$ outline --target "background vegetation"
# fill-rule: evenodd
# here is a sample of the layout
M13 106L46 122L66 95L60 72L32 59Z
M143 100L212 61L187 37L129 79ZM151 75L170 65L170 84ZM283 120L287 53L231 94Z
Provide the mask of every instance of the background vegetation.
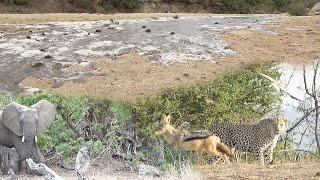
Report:
M161 12L160 4L167 4L172 6L180 4L182 9L179 9L179 12L186 12L182 7L187 6L198 7L199 4L202 8L194 8L194 11L204 11L212 13L280 13L287 12L293 15L305 15L308 9L312 8L315 3L319 2L319 0L164 0L152 2L155 4L150 8L154 7L156 12ZM41 5L41 9L46 9L42 6L55 6L56 11L60 9L64 12L86 12L93 13L98 12L98 13L121 12L142 12L144 7L147 3L141 0L62 0L58 2L51 0L0 0L0 3L10 4L29 7L36 7ZM163 12L167 11L165 7ZM52 8L48 11L52 12Z

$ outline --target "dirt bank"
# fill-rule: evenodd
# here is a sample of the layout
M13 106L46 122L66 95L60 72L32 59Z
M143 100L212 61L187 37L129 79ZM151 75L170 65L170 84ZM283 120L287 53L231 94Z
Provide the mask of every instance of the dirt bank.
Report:
M299 162L297 163L283 163L266 167L261 166L257 164L235 163L237 164L223 164L213 165L197 166L193 167L185 172L181 175L179 175L175 172L172 173L168 172L159 177L145 176L139 176L137 171L126 171L122 170L114 171L110 171L109 168L113 168L109 165L103 168L95 167L91 167L88 172L89 179L115 179L119 180L136 179L149 179L162 180L171 179L176 180L180 179L185 180L200 178L207 180L222 179L248 179L252 180L265 179L311 179L320 180L320 162ZM62 177L69 180L77 179L75 172L70 170L65 170L58 168L53 168L55 172L59 174ZM19 178L28 179L43 179L32 175L23 175Z
M172 17L176 15L181 16L201 16L207 14L188 14L178 13L180 14L172 13L149 13L151 14L145 13L128 13L106 14L98 14L76 13L47 13L45 14L0 14L0 24L33 24L37 23L56 22L77 22L88 21L105 20L109 20L113 19L113 20L136 19L140 19L151 18L156 19L162 17ZM221 16L226 16L224 15L218 15Z
M232 58L227 58L226 60L233 62L241 61L253 63L260 62L269 62L271 61L295 63L310 63L316 58L320 57L320 51L318 47L320 47L320 16L308 16L304 17L288 16L284 16L281 23L273 25L268 25L267 29L274 31L275 33L254 32L247 29L238 30L227 33L224 37L233 49L241 53L239 56Z
M222 164L217 166L212 166L202 167L198 170L204 174L206 179L252 179L250 180L257 179L320 179L320 162L300 162L298 163L286 163L278 164L267 167L263 167L259 165L255 164L245 164L245 163L226 165Z

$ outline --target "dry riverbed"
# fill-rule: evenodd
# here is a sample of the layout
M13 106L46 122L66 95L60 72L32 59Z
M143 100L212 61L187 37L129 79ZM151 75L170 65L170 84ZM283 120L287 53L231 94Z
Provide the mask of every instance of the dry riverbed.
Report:
M285 15L214 15L192 14L178 14L178 19L172 18L177 14L123 14L105 15L83 14L5 15L3 13L0 17L0 28L2 39L0 43L0 51L3 56L3 66L0 75L2 84L0 88L9 91L20 91L24 88L36 88L47 91L105 97L112 99L128 101L158 93L167 88L185 87L192 84L205 83L213 80L223 74L254 64L269 62L309 63L320 56L320 16L293 17ZM196 28L188 30L183 24L188 24ZM144 25L151 29L151 33L145 32ZM20 43L19 47L13 46ZM76 23L66 23L71 21Z

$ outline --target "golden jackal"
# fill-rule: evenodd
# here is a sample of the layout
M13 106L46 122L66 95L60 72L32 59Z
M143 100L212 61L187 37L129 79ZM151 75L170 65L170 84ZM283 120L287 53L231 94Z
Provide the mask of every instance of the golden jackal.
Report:
M211 133L202 131L198 131L190 133L190 132L183 130L179 130L173 127L170 123L170 119L171 119L170 115L168 116L164 116L160 123L160 128L156 132L157 135L162 135L167 142L171 145L177 148L187 151L197 151L198 162L202 164L202 156L203 152L216 156L220 157L226 162L230 162L228 158L233 156L230 148L221 142L219 137L216 136Z

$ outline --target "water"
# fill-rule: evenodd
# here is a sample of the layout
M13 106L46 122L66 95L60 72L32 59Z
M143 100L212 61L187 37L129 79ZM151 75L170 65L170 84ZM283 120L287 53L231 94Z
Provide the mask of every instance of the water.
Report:
M112 59L122 54L135 51L141 55L150 57L151 61L166 65L187 60L209 60L213 62L220 56L232 56L238 53L229 48L227 43L220 35L233 29L248 28L254 31L263 31L267 33L275 33L262 28L266 24L277 24L280 18L278 16L264 15L238 15L236 16L216 16L188 17L176 19L172 18L168 18L137 20L123 20L116 23L108 21L78 22L62 22L28 25L14 25L18 28L29 28L32 32L25 34L16 34L6 33L0 34L0 67L1 71L0 78L0 88L7 90L13 90L17 88L17 83L22 79L29 76L66 79L71 78L81 78L90 74L75 74L63 72L56 68L56 64L70 62L78 63L91 61L97 57L104 57ZM45 61L45 67L35 70L29 66L35 61ZM47 59L43 59L47 54L54 58ZM145 32L149 28L151 32ZM32 38L26 38L28 34Z
M308 97L305 92L303 76L303 65L296 65L296 66L286 63L284 63L279 66L279 71L281 74L280 80L286 85L288 90L295 96L302 100L304 100ZM305 133L299 146L296 146L297 149L304 150L309 150L315 148L314 136L314 132L311 127L311 124L305 121L295 129L293 131L294 137L293 135L293 140L295 144L299 144L303 133ZM285 116L289 119L289 123L288 128L293 126L304 114L298 110L299 105L299 101L295 100L288 96L282 96L282 110ZM310 90L312 84L313 74L313 68L311 64L306 67L306 74L307 84ZM317 83L320 84L320 72L318 72L318 77L316 80Z

